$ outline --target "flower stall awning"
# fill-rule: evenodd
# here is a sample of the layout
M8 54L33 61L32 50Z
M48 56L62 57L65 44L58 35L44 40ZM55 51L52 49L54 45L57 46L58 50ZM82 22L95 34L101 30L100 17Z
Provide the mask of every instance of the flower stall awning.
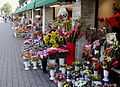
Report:
M29 10L34 9L36 0L32 0L32 3L31 1L28 5L27 3L26 10Z
M50 4L57 2L59 0L37 0L35 6L36 8L39 7Z
M20 13L25 11L26 10L26 6L21 8L16 9L15 13Z

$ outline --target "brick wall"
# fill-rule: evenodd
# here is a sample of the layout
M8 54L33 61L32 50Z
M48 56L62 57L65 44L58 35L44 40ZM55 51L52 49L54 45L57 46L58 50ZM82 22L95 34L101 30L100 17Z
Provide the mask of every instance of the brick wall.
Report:
M46 7L45 10L45 15L46 23L48 23L48 22L53 20L53 8Z
M82 21L84 25L82 26L84 26L83 29L84 31L86 29L87 25L92 24L90 25L94 26L95 20L95 0L81 0L81 21ZM76 43L76 57L74 58L78 58L78 59L82 57L82 50L85 43L87 42L84 36L83 37L79 39Z
M94 26L95 20L95 1L97 0L81 0L81 13L82 21L84 22L84 26L86 29L87 25L92 24L90 25Z

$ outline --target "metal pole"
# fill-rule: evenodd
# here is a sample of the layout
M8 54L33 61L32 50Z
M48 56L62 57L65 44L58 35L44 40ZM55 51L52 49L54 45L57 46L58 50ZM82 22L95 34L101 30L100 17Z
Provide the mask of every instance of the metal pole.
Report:
M97 28L98 26L98 16L99 4L99 0L95 0L95 26L93 27Z
M32 25L34 21L34 9L32 9Z
M45 33L45 6L43 6L43 11L42 9L43 13L42 20L42 26L43 24L42 28L42 32Z

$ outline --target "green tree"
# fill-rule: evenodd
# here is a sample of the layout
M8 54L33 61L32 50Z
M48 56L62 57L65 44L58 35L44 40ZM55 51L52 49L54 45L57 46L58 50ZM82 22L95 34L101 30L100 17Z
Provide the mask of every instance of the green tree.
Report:
M12 10L12 5L11 7L10 3L7 2L2 6L1 11L4 11L5 14L10 14Z

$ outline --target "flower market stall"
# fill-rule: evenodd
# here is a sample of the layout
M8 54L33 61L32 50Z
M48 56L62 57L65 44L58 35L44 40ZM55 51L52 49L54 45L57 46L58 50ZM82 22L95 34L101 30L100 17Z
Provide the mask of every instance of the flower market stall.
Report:
M24 49L22 57L23 57L25 69L26 70L34 69L34 70L38 69L42 69L44 73L50 72L49 73L49 79L55 83L56 83L58 87L67 87L65 86L72 87L87 87L106 86L111 86L116 87L116 84L113 84L113 80L110 76L111 74L111 70L116 67L119 67L118 60L114 59L115 58L119 56L119 47L118 42L119 44L119 39L115 36L119 34L107 33L106 31L107 27L102 27L96 30L95 28L90 28L89 31L93 33L86 36L87 37L91 37L85 45L84 45L82 58L80 60L76 60L75 57L75 44L76 40L80 38L84 35L85 35L85 31L84 33L80 31L81 27L80 21L77 21L75 26L73 27L71 31L62 31L57 27L53 27L48 33L43 35L42 33L37 31L32 33L32 36L29 37L25 39L24 44ZM96 38L92 39L94 38L91 35L95 34L96 32Z
M24 63L24 68L25 70L29 70L34 69L32 70L40 69L45 73L49 73L49 80L50 80L56 84L57 84L57 87L117 87L120 81L120 73L119 74L120 66L120 38L119 28L120 28L119 24L120 12L117 12L112 17L108 18L99 18L99 22L105 24L103 25L98 27L98 29L92 27L88 27L86 31L82 32L81 27L82 29L82 24L80 19L78 19L73 27L72 26L71 20L69 20L65 19L61 14L54 22L49 25L49 30L44 34L40 31L38 31L34 30L34 25L32 25L31 29L27 28L25 27L27 26L22 26L17 29L16 28L16 33L19 34L25 37L24 43L24 47L23 51L22 56ZM85 43L83 48L81 48L82 52L82 57L78 59L75 58L76 41L80 39L82 37L86 37L87 42ZM30 33L30 35L26 35L24 36L23 33L27 34ZM118 80L117 82L114 78L114 77ZM118 7L117 10L118 11Z

